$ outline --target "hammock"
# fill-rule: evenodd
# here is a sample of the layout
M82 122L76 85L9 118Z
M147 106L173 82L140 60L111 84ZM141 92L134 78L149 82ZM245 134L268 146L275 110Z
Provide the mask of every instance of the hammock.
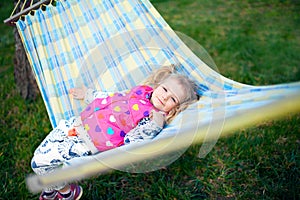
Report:
M56 127L60 119L68 119L83 110L84 106L80 101L73 100L67 92L71 88L83 85L105 91L124 90L140 83L154 70L164 65L174 64L179 65L180 73L187 75L196 81L200 88L198 92L203 96L200 101L192 105L183 112L152 141L141 144L129 145L97 154L84 159L89 160L83 163L81 159L69 167L44 176L31 176L27 178L27 183L30 190L36 192L49 185L65 181L77 180L114 169L136 172L141 172L154 170L171 163L179 157L191 144L203 143L200 149L199 156L204 157L213 147L220 136L231 133L237 129L246 127L267 119L274 119L286 114L300 111L300 82L265 86L254 86L242 84L224 77L210 67L214 65L209 56L205 55L200 59L183 41L183 37L179 37L168 25L148 0L105 0L101 1L93 0L62 0L40 7L17 20L16 24L44 101L52 126ZM158 164L149 168L146 163L151 161Z

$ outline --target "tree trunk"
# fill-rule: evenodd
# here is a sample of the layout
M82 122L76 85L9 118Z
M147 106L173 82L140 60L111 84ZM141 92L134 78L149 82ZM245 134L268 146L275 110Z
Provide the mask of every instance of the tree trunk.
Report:
M20 37L16 28L14 28L15 47L14 66L14 74L16 86L22 97L27 100L33 100L38 96L39 92L33 73L29 63ZM19 0L14 0L15 5L18 1ZM17 12L21 9L17 8ZM20 4L19 7L21 6Z

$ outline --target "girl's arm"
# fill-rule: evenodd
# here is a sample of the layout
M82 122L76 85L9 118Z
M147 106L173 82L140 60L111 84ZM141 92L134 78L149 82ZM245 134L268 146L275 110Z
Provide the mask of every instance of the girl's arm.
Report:
M91 102L97 98L105 98L111 94L113 93L111 92L107 92L99 91L91 89L87 89L87 90L84 97L84 102L87 104L91 103Z
M69 93L76 99L80 100L84 100L85 103L88 104L90 103L97 98L105 98L110 95L114 93L112 92L107 92L99 91L92 89L84 87L80 88L73 88L69 90ZM121 93L125 91L120 92Z
M159 124L154 120L149 117L148 117L141 119L141 120L136 127L126 134L124 138L124 144L126 145L132 143L142 142L148 140L150 140L157 136L162 130L163 129L163 125Z
M166 114L161 111L157 111L153 110L151 113L150 118L154 121L161 127L163 127L165 123L165 116Z

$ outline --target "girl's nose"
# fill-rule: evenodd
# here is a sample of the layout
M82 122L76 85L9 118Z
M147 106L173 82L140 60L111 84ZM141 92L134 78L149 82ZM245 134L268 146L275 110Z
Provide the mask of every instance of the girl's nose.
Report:
M164 100L167 100L169 95L167 94L163 94L162 97Z

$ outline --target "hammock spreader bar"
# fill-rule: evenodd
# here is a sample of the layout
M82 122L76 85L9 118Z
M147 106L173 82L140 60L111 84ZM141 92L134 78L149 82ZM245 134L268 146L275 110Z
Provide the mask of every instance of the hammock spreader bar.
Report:
M48 4L53 2L53 0L42 0L32 5L32 0L29 7L26 7L27 1L28 0L24 0L22 7L20 4L20 0L18 3L15 7L10 17L4 20L4 22L5 24L14 26L16 22L17 21L23 16L27 15L28 13L37 9L44 5L48 5ZM16 11L18 7L21 7L21 10L18 12L16 12Z

